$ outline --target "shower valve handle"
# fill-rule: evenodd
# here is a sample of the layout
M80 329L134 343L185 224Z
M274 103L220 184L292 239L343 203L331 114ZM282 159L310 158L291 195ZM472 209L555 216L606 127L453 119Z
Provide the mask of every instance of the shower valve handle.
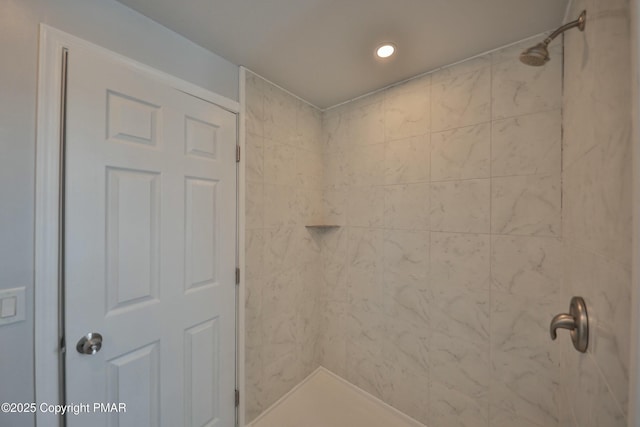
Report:
M556 340L557 336L557 329L560 328L569 330L573 331L576 327L576 323L575 319L571 314L559 314L554 317L551 322L550 327L550 334L552 340Z
M570 306L570 314L565 313L554 316L550 324L550 335L552 340L557 339L557 328L565 329L569 330L574 347L580 352L585 353L588 346L588 336L589 332L587 311L584 299L580 297L573 297Z

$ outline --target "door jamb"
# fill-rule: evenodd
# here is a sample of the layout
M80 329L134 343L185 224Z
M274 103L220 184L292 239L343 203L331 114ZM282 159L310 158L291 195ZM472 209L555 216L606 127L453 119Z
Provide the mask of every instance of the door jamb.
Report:
M44 24L40 24L37 109L35 227L35 307L34 311L35 329L34 339L35 359L35 400L37 404L44 403L55 404L60 403L58 363L59 359L58 326L59 306L58 301L59 245L59 186L61 153L60 148L60 120L62 109L60 99L62 80L62 51L89 50L100 53L137 70L141 71L155 79L176 89L219 106L237 115L239 124L243 123L243 114L240 103L96 45ZM237 243L239 266L244 272L244 169L242 160L238 165L237 191L238 203L237 227L239 237ZM236 349L237 387L244 396L244 304L240 302L237 306ZM36 426L41 427L59 427L60 417L39 411L36 414ZM239 425L244 426L244 399L241 399L238 414ZM245 279L241 278L237 291L239 301L243 301ZM236 143L244 150L243 126L240 125Z
M632 109L631 119L632 173L632 246L631 317L630 339L631 351L629 365L629 399L627 413L628 427L634 427L640 424L640 276L640 262L638 258L640 254L640 196L638 192L640 188L640 0L631 0L630 5L630 42Z
M246 399L245 376L245 295L246 288L245 283L246 278L245 259L245 235L246 225L245 194L246 184L245 180L246 138L246 68L241 66L239 70L239 98L238 137L241 156L238 165L238 197L237 204L238 214L237 218L238 226L238 265L241 272L238 286L237 323L237 359L236 370L239 398L239 404L237 408L237 426L245 427Z

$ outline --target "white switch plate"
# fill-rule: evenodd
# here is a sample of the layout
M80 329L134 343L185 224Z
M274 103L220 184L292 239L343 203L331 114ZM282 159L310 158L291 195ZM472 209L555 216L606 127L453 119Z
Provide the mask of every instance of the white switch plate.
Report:
M5 297L0 300L0 318L14 317L16 315L17 297Z
M25 319L25 287L17 287L19 288L6 289L0 290L0 325L5 325L26 320Z

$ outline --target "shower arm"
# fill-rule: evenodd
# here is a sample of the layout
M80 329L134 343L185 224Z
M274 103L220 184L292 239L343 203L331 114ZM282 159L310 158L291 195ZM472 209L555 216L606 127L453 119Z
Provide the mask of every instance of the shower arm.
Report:
M582 31L584 30L586 18L586 12L583 11L577 19L573 21L563 25L554 31L544 40L544 44L547 45L554 39L559 35L568 30L572 28L577 27Z

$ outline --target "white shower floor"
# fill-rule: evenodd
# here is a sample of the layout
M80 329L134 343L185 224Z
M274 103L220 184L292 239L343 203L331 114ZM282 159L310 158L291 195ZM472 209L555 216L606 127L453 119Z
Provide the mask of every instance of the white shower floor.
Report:
M424 425L412 419L369 394L342 379L324 368L319 368L294 389L268 409L253 422L249 427L425 427Z

